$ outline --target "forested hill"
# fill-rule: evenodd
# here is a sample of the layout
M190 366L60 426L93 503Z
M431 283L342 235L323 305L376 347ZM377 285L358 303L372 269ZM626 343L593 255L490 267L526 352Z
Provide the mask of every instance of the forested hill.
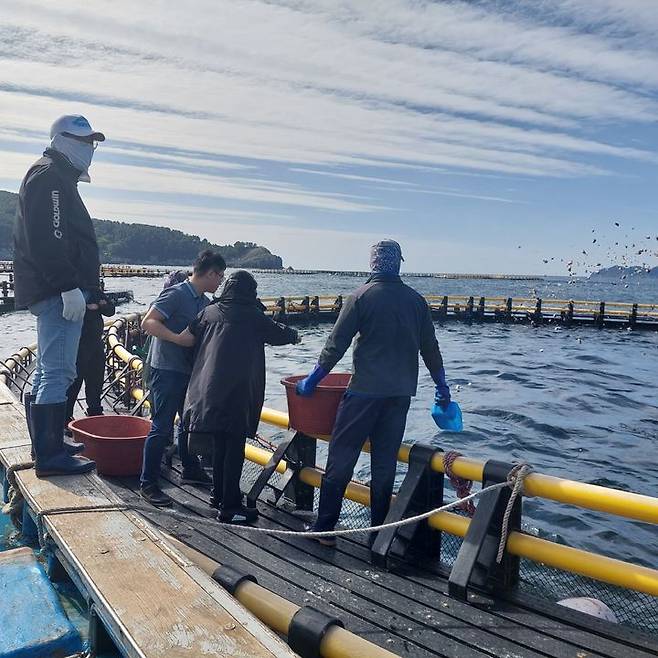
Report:
M237 242L233 245L215 245L197 236L163 227L117 221L93 219L101 253L101 263L120 263L174 265L189 265L202 249L212 249L218 251L223 255L229 266L236 267L269 268L282 268L282 258L273 254L267 248L248 242ZM0 260L11 260L13 247L13 229L17 200L17 194L0 190Z

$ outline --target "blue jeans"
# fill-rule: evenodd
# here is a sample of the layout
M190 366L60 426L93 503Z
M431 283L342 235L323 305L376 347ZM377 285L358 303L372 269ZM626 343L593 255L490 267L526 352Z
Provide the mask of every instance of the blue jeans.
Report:
M382 525L388 512L396 473L398 451L403 438L410 401L408 396L377 398L363 397L347 393L340 402L330 442L325 474L322 480L317 519L313 527L317 532L333 530L339 518L344 494L366 439L370 438L371 477L370 492L372 525Z
M54 404L66 402L68 388L77 376L76 365L78 348L83 321L74 322L63 319L63 304L60 294L38 302L29 307L30 312L37 318L37 348L36 367L33 380L32 393L36 395L35 404Z
M152 425L144 446L141 484L156 484L158 480L161 462L166 448L173 438L175 417L177 413L182 418L186 392L190 376L185 373L157 368L152 368L150 375L150 388L152 407ZM198 461L196 457L190 457L187 446L187 435L179 429L178 436L179 455L184 469L198 466Z

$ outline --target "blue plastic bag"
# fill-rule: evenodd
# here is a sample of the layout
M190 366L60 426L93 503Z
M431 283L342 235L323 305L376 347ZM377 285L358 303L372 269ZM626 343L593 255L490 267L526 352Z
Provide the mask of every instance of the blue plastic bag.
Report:
M455 401L451 401L445 409L435 403L432 408L431 415L437 425L440 429L456 432L461 432L463 429L463 422L461 409Z

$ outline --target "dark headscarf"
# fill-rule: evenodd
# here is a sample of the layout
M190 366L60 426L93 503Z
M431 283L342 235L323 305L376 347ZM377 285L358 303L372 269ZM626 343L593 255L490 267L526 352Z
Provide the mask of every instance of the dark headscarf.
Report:
M266 309L257 298L257 282L253 276L248 272L244 270L238 270L230 274L224 285L222 292L217 300L219 304L236 304L253 305L262 310Z
M400 266L403 259L400 244L393 240L387 239L379 242L371 247L370 258L370 269L373 274L385 274L398 275L400 270Z

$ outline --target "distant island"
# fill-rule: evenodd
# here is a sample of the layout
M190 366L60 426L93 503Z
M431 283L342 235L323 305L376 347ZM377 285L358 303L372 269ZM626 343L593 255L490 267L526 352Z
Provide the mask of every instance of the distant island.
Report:
M646 278L658 280L658 267L648 268L640 266L611 266L613 267L604 268L590 274L589 280L618 280L629 277Z
M281 257L273 254L266 248L251 242L237 242L232 245L215 245L204 239L168 228L120 221L103 220L93 219L103 263L136 263L148 265L189 265L202 249L212 249L221 253L230 267L279 269L284 266ZM0 190L0 260L11 260L13 256L13 230L18 194Z

